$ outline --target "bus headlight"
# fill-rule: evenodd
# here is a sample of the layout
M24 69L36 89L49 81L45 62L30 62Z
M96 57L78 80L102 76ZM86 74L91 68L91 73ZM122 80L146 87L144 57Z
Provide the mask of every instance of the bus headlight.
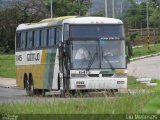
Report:
M115 77L122 78L126 78L127 76L127 72L126 74L125 70L116 70L114 75L112 76Z
M125 72L125 70L116 70L115 73L118 74L124 74Z
M114 74L113 77L122 78L127 78L127 74Z
M120 78L126 78L127 77L127 73L125 73L125 70L116 70L113 76L113 77Z

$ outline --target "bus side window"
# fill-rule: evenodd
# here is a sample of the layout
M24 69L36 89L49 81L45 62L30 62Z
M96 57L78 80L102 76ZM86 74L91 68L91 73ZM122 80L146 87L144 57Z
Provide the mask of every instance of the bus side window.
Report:
M41 38L42 40L41 36L42 30L40 30L39 33L39 47L41 47Z
M63 34L64 40L68 40L69 38L69 25L67 24L64 25L64 30Z
M48 35L49 34L48 38L49 36L48 42L48 46L53 46L55 43L55 28L50 28L49 31Z
M47 29L45 29L41 31L41 47L46 47L47 41Z
M46 46L49 46L48 42L49 44L49 29L47 29L47 35L46 42Z
M56 45L60 42L58 41L62 41L62 27L57 27L56 30Z
M21 49L25 48L26 44L26 32L22 32L21 35L20 44L20 48L23 48Z
M34 31L34 47L37 48L39 47L40 37L40 32L41 31L38 30Z
M33 30L32 35L32 46L34 49L34 34L35 32Z
M27 48L32 48L33 38L33 32L31 31L29 31L27 35Z
M25 44L25 47L23 48L27 48L27 42L28 36L28 32L26 32Z
M17 33L16 36L16 48L20 48L20 43L21 37L21 33Z

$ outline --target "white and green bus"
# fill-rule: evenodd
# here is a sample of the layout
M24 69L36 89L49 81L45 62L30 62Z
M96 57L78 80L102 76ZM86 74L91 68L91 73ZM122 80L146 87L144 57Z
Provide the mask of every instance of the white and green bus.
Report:
M48 91L61 91L61 93L65 93L65 91L88 90L116 90L120 89L127 88L127 73L125 51L125 38L123 22L117 19L101 17L87 17L65 16L66 17L61 17L46 19L41 21L37 23L32 23L22 24L17 27L16 34L16 50L15 54L16 58L16 75L17 85L19 88L26 89L28 95L33 95L38 92L43 94Z

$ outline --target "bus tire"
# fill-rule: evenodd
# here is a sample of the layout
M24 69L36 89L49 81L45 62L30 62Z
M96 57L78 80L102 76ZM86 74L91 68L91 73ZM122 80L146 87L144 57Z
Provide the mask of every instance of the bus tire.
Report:
M42 89L42 96L45 97L46 93L45 89Z
M26 80L26 91L27 95L32 96L34 95L35 91L34 89L33 78L31 75L30 78Z
M30 96L33 96L35 93L33 81L33 77L31 75L30 78Z
M29 95L30 92L29 91L30 87L28 78L25 78L25 87L27 95Z
M24 89L26 89L27 81L28 78L26 72L24 75Z

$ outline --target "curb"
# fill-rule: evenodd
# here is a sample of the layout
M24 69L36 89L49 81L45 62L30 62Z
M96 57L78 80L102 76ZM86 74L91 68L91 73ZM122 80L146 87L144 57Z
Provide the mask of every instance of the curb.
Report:
M153 54L148 55L139 57L131 58L130 61L134 61L146 58L158 56L160 55L160 51L159 53Z
M16 82L16 80L11 78L0 78L0 87L3 88L16 88L17 87Z
M16 84L15 86L7 86L0 84L0 87L3 88L9 88L16 89L17 88Z
M9 86L5 86L0 84L0 87L3 88L11 88Z

